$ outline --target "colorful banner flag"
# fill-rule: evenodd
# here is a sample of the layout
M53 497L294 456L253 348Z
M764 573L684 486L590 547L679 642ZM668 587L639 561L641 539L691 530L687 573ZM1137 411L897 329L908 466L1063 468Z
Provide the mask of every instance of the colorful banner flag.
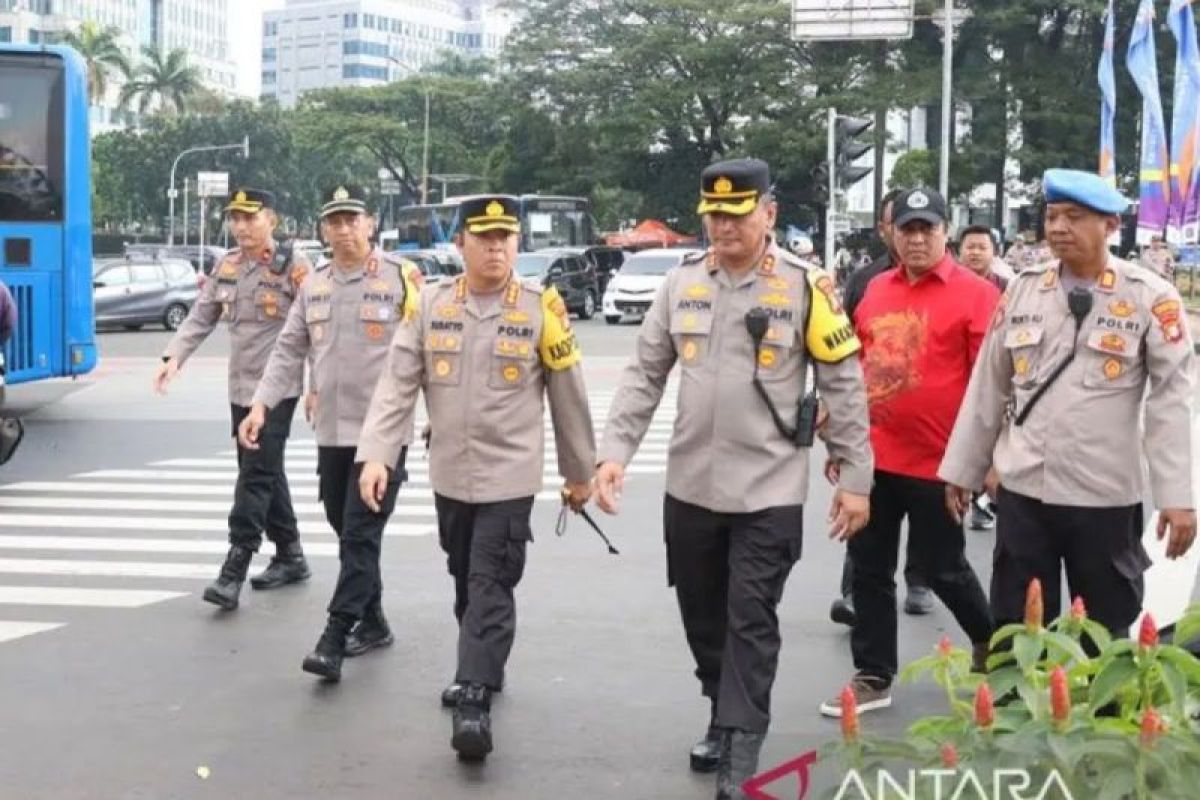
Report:
M1104 45L1098 68L1098 79L1101 95L1100 151L1099 160L1099 175L1115 186L1116 180L1115 157L1115 134L1116 88L1114 68L1115 26L1114 0L1109 0L1106 21Z
M1166 131L1159 86L1154 35L1154 0L1141 0L1128 47L1126 65L1143 98L1138 227L1138 243L1148 243L1152 236L1162 234L1168 220L1170 191L1169 160Z
M1168 226L1168 240L1177 243L1196 243L1200 237L1200 50L1191 0L1171 0L1167 22L1177 42L1170 172L1171 196Z

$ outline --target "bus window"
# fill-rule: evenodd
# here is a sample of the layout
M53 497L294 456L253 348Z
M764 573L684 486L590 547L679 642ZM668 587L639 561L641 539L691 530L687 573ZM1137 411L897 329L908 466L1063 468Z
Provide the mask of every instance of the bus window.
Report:
M398 246L407 249L428 249L448 242L453 235L457 204L439 204L441 205L412 206L400 209L396 213L395 220Z
M0 57L4 78L0 83L0 221L19 222L56 222L62 220L63 124L63 73L61 61L56 58L36 59L16 58Z
M586 200L578 199L558 199L526 198L523 223L524 249L531 250L570 246L585 246L592 243L591 225Z

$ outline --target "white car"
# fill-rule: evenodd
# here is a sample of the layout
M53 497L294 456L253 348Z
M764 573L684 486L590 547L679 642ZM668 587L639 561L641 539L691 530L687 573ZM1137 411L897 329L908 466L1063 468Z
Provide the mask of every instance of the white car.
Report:
M608 324L617 324L624 320L643 318L669 270L678 265L685 256L698 251L694 248L657 248L640 251L627 257L617 272L613 274L607 285L602 303L603 316Z

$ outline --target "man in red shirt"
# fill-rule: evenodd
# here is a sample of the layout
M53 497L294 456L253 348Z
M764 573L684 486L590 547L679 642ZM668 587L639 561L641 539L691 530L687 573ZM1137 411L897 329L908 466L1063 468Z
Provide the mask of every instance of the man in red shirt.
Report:
M891 706L890 686L898 668L895 575L902 521L909 520L909 558L916 557L931 588L951 611L974 645L977 667L984 661L993 626L986 595L965 556L965 537L961 526L944 507L945 484L936 476L976 359L1000 296L998 288L957 263L947 249L947 214L945 200L936 192L924 188L908 191L895 201L895 243L900 266L873 279L853 317L863 347L862 360L870 407L871 441L876 458L871 520L848 545L854 565L853 598L857 616L851 639L856 673L851 683L860 712ZM826 716L842 715L838 696L820 707Z

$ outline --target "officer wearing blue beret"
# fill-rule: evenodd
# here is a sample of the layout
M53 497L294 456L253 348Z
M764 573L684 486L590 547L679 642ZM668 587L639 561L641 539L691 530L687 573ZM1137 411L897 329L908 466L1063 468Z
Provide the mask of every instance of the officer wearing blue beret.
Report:
M1191 423L1194 387L1194 354L1180 297L1174 286L1148 270L1110 255L1106 240L1117 231L1128 201L1097 175L1053 168L1044 175L1046 237L1057 259L1020 272L1008 287L978 359L939 474L948 484L947 503L960 516L993 464L999 474L997 535L990 598L997 626L1021 620L1027 585L1036 577L1043 583L1047 619L1057 617L1064 565L1071 595L1082 597L1092 618L1123 636L1142 610L1143 574L1151 563L1143 546L1142 472L1135 454L1145 455L1152 497L1159 514L1157 533L1172 560L1187 553L1197 529L1192 479Z

